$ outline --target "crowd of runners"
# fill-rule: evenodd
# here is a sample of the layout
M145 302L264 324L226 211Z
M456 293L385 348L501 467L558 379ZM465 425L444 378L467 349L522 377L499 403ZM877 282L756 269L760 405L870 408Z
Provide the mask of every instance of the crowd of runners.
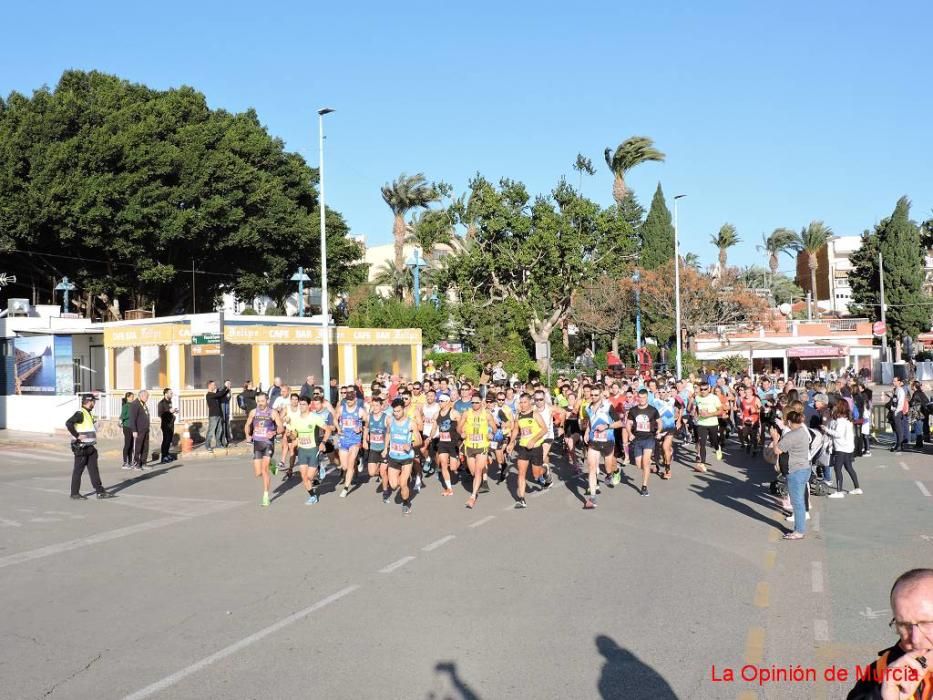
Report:
M384 503L393 503L396 492L404 515L411 513L413 497L436 481L440 496L453 496L456 483L468 493L466 508L475 508L493 479L498 487L506 483L518 508L527 508L526 493L551 487L556 479L581 481L584 510L596 509L601 490L619 485L622 468L632 465L641 496L648 496L651 479L671 480L676 449L681 463L691 464L696 472L707 472L714 458L721 462L726 441L735 440L748 457L775 464L786 510L795 510L795 535L804 535L806 495L800 494L798 469L834 485L833 497L844 497L843 477L848 474L854 488L847 493L862 494L854 467L854 457L869 453L872 392L848 374L832 382L810 381L799 387L777 375L735 376L721 370L699 373L678 381L669 375L618 378L594 376L559 377L552 390L539 382L503 381L479 385L434 371L413 382L381 374L370 386L347 385L326 397L322 388L306 384L300 393L285 389L272 401L261 391L246 418L245 434L252 443L254 472L263 482L262 505L268 506L271 479L281 470L284 479L301 477L309 506L319 502L320 485L331 471L339 474L335 491L344 499L367 483L374 483ZM793 445L795 428L807 427L805 456ZM561 471L555 467L554 456L562 455Z

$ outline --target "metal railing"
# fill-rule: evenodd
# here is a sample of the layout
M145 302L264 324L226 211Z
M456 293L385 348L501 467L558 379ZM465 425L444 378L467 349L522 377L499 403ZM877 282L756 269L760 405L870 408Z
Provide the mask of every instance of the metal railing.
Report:
M173 398L173 405L180 410L176 420L180 422L190 422L200 420L207 420L208 412L205 396L206 390L183 390ZM104 420L119 420L124 392L112 392L100 397L94 412L95 417ZM245 412L238 407L236 397L241 393L242 389L233 389L230 398L230 413L231 419L241 419L245 417ZM150 394L147 405L153 423L158 423L157 407L162 397L158 395Z

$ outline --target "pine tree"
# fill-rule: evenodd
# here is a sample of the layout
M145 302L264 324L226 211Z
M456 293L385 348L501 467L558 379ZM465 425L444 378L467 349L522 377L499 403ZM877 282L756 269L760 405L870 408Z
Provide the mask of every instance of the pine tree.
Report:
M883 256L886 312L886 320L891 335L897 341L905 334L915 337L918 332L930 330L930 308L924 305L925 299L922 294L923 271L919 229L909 218L909 200L903 196L898 202L891 217L881 231L879 238L879 248Z
M674 232L671 214L666 205L660 182L655 193L646 219L640 230L641 236L641 249L639 263L640 268L648 270L654 269L673 259L674 253Z
M886 219L875 226L874 231L866 230L862 234L860 247L850 255L850 261L853 267L848 276L852 294L852 302L849 309L854 315L868 318L873 321L880 320L880 279L878 264L879 236L880 232L887 223Z
M631 226L633 231L639 231L644 222L645 214L645 210L640 204L633 190L629 189L626 193L621 204L621 210L623 219Z

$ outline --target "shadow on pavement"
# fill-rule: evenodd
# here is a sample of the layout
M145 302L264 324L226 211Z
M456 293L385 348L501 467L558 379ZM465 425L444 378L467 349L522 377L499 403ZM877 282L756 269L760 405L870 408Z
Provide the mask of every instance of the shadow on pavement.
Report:
M110 487L105 487L110 493L117 493L137 484L147 481L162 475L170 471L184 466L183 463L178 463L171 466L160 467L147 472L143 472L136 476L124 480Z
M595 639L596 646L605 661L602 667L598 685L599 696L604 699L617 699L624 698L628 700L677 700L677 696L663 677L628 650L620 647L614 640L605 635L598 635Z
M453 687L454 694L445 691L441 695L432 691L428 695L428 700L480 700L480 696L471 688L465 683L458 673L456 664L450 660L443 662L438 662L435 667L435 672L440 676L444 676L446 681Z

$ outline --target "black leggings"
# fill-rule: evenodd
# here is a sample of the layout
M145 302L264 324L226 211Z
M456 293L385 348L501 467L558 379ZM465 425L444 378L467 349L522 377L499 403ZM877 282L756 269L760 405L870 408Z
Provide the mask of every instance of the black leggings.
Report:
M724 446L731 428L731 424L728 417L719 417L718 421L719 437L719 444Z
M753 448L757 449L758 445L758 440L760 433L760 427L757 421L753 423L743 423L740 432L741 440L744 444L749 445Z
M843 481L843 470L847 471L855 488L859 488L858 478L853 466L853 453L834 452L833 457L833 463L835 471L836 483L836 487L837 491L842 491Z
M133 432L131 428L124 428L123 429L124 442L123 451L123 464L134 464L134 443Z
M696 425L697 441L697 463L706 463L706 444L708 440L713 450L719 449L718 425L710 426Z

